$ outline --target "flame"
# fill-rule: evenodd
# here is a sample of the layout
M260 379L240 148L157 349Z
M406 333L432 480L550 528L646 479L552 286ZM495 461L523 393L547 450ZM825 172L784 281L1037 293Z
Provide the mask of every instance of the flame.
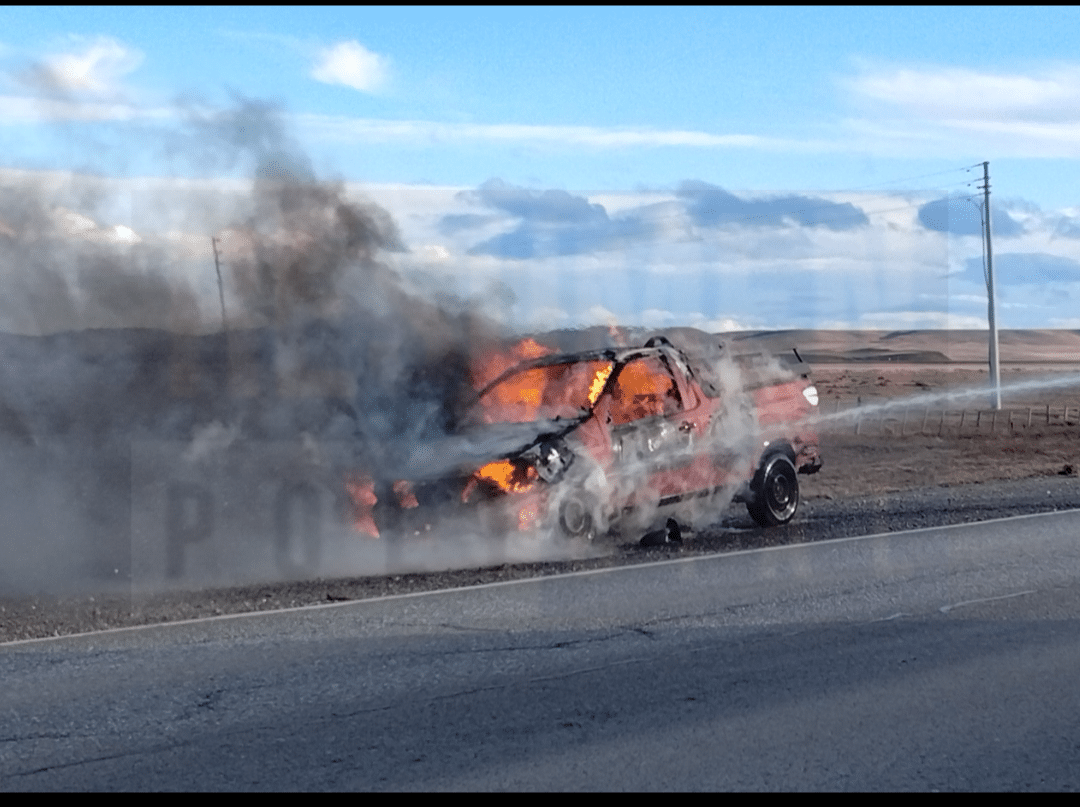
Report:
M474 389L481 390L504 372L522 362L551 354L555 352L530 337L517 342L509 351L491 351L484 354L475 361L471 369Z
M372 538L379 538L380 534L373 517L373 509L378 500L374 490L374 482L370 476L355 475L347 478L345 482L345 488L353 504L353 528L356 532Z
M678 398L678 392L672 377L655 359L640 359L626 364L620 374L613 393L612 417L615 424L624 423L646 417L664 414L665 410Z
M393 484L392 488L400 506L404 509L417 508L419 504L414 492L410 483L404 480L398 480Z
M614 364L608 364L599 369L590 385L588 399L590 406L595 404L603 390L607 380L610 376L614 368Z
M516 464L508 460L501 460L489 463L478 470L475 475L478 478L488 480L495 483L499 488L508 493L522 493L528 491L534 486L538 477L536 470L531 466Z
M540 519L540 509L539 502L534 500L530 502L518 511L518 530L522 532L526 532L536 527Z
M347 478L343 485L353 504L353 529L358 533L373 538L380 538L380 533L374 519L373 512L378 499L373 478L365 475L352 475ZM411 486L407 481L399 480L392 484L392 490L402 509L410 509L420 506Z
M472 423L527 423L543 419L564 418L575 418L594 405L599 398L613 370L612 362L605 360L558 363L512 372L486 391L468 415Z
M497 422L504 419L504 415L512 412L512 421L523 422L534 419L541 401L545 379L544 370L538 369L525 373L519 384L495 390L486 402L484 407L492 410L492 417L485 418L486 422ZM523 362L551 354L551 349L528 337L520 341L507 351L492 350L482 355L473 362L471 369L473 389L481 390L505 372Z

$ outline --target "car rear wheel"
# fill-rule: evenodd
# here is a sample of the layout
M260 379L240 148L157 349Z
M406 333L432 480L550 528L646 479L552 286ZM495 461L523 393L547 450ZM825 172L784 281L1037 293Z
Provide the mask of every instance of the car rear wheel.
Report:
M785 454L774 454L767 458L759 468L751 484L751 497L747 504L747 508L751 516L759 525L767 527L783 525L791 521L797 511L799 502L799 487L797 473L792 461Z

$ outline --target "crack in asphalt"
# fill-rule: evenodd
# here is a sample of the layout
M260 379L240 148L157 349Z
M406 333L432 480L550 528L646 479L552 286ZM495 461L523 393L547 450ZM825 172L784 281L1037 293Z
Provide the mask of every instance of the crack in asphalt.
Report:
M59 763L29 770L6 773L0 773L0 781L19 777L23 777L81 766L94 763L158 753L162 751L167 751L191 745L187 742L178 742L171 744L154 746L100 756Z

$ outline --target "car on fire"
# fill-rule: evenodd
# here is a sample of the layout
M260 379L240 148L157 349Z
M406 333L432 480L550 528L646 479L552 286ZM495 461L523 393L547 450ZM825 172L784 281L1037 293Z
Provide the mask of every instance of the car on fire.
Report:
M785 525L795 516L799 503L799 474L815 473L822 465L811 419L818 402L807 364L787 365L767 356L728 358L720 343L688 354L662 336L655 336L639 347L610 347L569 354L543 355L517 364L490 381L459 411L452 433L421 443L395 478L355 485L350 491L369 533L401 536L426 532L443 519L457 513L498 532L544 530L572 540L589 541L611 532L642 531L673 512L680 520L718 519L715 508L733 499L744 501L751 516L761 526Z

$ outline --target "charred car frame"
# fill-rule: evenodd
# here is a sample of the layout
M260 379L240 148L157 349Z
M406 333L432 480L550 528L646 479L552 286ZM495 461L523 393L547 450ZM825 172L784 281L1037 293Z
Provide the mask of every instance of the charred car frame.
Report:
M654 520L675 514L681 520L717 519L719 501L742 500L758 525L784 525L795 516L799 502L798 473L815 473L821 466L817 437L809 420L817 405L817 394L805 363L782 363L765 356L728 358L719 344L691 356L660 335L639 347L598 349L576 353L546 355L516 364L488 383L460 409L453 433L421 443L390 477L355 483L349 490L358 512L358 528L373 535L392 534L398 537L425 533L451 514L460 514L497 532L542 530L585 542L612 531L645 530Z

